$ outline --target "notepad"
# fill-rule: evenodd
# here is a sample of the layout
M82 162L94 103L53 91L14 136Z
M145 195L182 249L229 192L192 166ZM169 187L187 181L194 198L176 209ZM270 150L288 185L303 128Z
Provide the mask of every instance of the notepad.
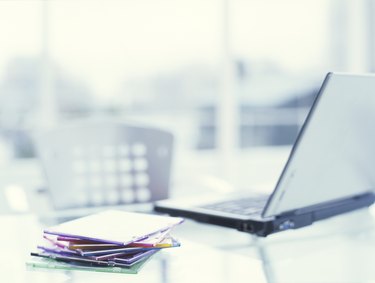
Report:
M109 210L103 212L84 217L57 225L44 230L44 233L48 234L96 241L106 243L111 243L119 245L127 245L131 243L147 239L149 237L157 233L169 230L173 227L183 222L183 218L136 213L114 210Z

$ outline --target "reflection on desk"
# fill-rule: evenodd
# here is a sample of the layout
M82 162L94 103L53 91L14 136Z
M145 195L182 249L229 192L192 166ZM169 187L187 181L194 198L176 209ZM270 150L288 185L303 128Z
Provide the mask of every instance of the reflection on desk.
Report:
M331 218L300 229L287 231L264 238L255 237L234 230L188 222L175 230L174 235L183 235L193 241L198 241L203 244L210 245L223 250L261 260L263 269L267 282L351 282L375 282L375 205L369 209L363 209Z

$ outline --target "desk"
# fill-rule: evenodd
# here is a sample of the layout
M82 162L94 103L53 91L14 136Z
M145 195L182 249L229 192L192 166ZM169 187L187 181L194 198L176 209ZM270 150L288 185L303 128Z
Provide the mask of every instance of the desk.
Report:
M68 272L56 271L50 272L26 270L25 263L29 252L34 248L41 236L43 224L42 225L34 215L0 216L2 252L0 268L2 282L131 282L241 282L375 282L375 213L374 208L361 210L329 219L295 231L287 231L264 238L257 238L247 234L230 229L197 223L189 220L174 229L173 234L181 240L183 246L177 249L163 250L151 259L137 275L117 274L106 274L90 272Z
M233 230L189 222L176 229L176 235L180 233L191 240L195 241L237 254L256 259L261 260L264 274L267 282L375 282L375 207L368 209L363 209L322 221L317 222L310 226L296 230L292 230L272 235L266 238L260 238L252 236Z
M261 266L261 261L241 255L217 249L201 244L182 239L182 247L162 250L148 261L138 274L120 274L79 271L52 271L28 270L25 265L29 252L36 249L35 247L42 235L42 226L34 215L20 215L18 216L0 216L0 224L2 228L0 239L2 244L0 262L1 282L50 282L112 282L184 282L188 283L195 282L237 282L243 278L253 278L255 282L266 282Z
M1 282L162 282L171 283L188 282L299 282L375 282L375 207L369 211L365 209L316 223L302 229L275 234L267 238L255 238L250 235L225 228L197 223L189 220L175 229L173 234L181 240L183 247L169 251L165 250L153 257L137 275L123 275L82 272L65 273L60 271L52 272L33 272L25 270L25 262L30 251L34 248L41 236L42 225L34 215L0 216L2 252L0 259ZM275 179L269 177L271 163L278 165L272 169L271 176L276 176L286 155L283 151L268 154L265 162L264 152L252 153L238 166L247 170L238 174L248 177L243 180L248 185L250 180L254 180L254 184ZM178 195L201 193L201 187L183 180L187 185L178 191ZM59 217L70 218L75 214L85 215L87 210L66 212ZM29 177L19 178L19 171L16 167L16 174L12 178L25 180L29 185ZM261 175L255 175L260 165L263 169ZM212 167L210 162L206 167ZM26 166L24 172L29 172ZM212 160L211 156L206 160Z

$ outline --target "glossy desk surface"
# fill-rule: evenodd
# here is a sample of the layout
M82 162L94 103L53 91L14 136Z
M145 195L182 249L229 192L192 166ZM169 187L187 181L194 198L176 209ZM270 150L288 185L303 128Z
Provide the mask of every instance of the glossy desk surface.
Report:
M41 237L43 227L47 224L42 224L35 215L0 216L1 231L0 235L1 245L0 269L2 282L194 282L353 282L375 282L375 208L370 208L325 220L299 230L282 232L266 238L257 238L247 234L230 229L197 223L188 220L173 231L173 235L180 239L182 246L179 248L161 251L148 262L138 274L114 274L79 271L38 271L26 269L25 262Z

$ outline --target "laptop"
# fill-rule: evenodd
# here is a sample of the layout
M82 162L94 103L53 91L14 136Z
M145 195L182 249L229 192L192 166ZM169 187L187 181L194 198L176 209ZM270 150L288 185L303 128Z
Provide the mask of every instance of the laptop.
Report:
M235 198L228 196L217 196L208 198L196 197L188 199L171 199L158 201L154 205L155 211L188 218L207 223L233 228L260 236L266 236L273 233L303 227L323 219L361 208L370 206L375 200L375 75L368 75L333 73L328 73L324 80L317 96L303 125L280 176L272 193L268 196L252 195L242 195Z

